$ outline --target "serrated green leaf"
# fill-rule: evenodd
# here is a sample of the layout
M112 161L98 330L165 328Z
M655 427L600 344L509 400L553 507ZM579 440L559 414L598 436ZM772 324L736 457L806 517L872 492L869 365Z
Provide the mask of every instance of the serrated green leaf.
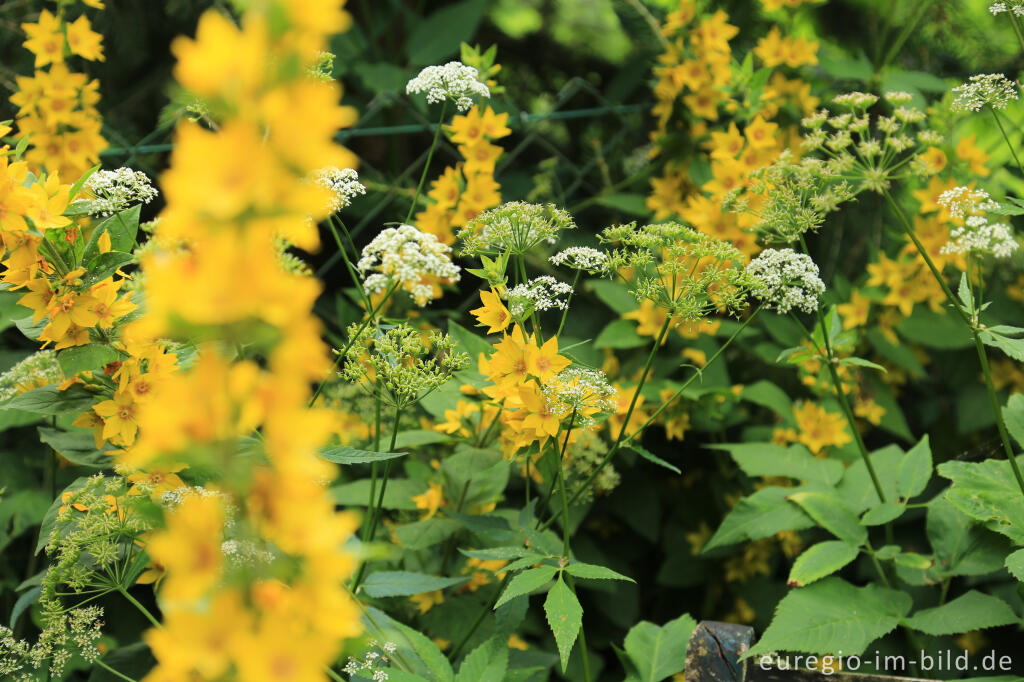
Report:
M582 625L583 610L576 596L560 577L549 591L545 600L544 609L547 621L553 633L560 656L562 672L565 672L571 651Z
M885 524L898 518L906 511L906 506L893 502L886 502L878 505L867 511L861 518L861 523L866 526L873 526Z
M946 498L963 513L994 531L1005 535L1018 545L1024 545L1024 499L1017 484L1008 461L990 459L979 462L950 461L940 464L937 470L940 475L951 480L952 485L945 494ZM1018 456L1017 461L1020 466L1024 457Z
M859 548L855 546L840 540L834 540L817 543L806 550L795 560L789 575L788 584L792 587L801 587L812 583L836 572L857 558L860 552Z
M368 463L398 458L409 454L402 452L377 452L362 450L346 446L330 446L320 450L318 454L321 458L334 463L346 465Z
M498 637L492 637L472 651L463 661L455 677L455 682L503 682L508 665L509 650L507 644Z
M1021 621L1009 606L1002 600L994 596L972 590L943 605L919 611L905 620L905 624L911 628L932 636L949 635L1017 623Z
M513 577L494 606L495 609L514 598L535 591L552 580L558 571L555 567L545 565L525 570Z
M756 540L773 535L783 530L801 530L813 527L814 521L795 505L786 501L786 497L794 492L793 488L771 487L761 489L744 498L730 510L716 532L703 548L702 552L748 540Z
M933 557L911 552L901 552L892 558L895 564L908 568L918 570L928 570L934 563Z
M626 636L624 643L626 653L639 675L638 682L659 682L684 670L687 645L697 622L690 616L685 614L660 626L648 621L642 621L633 626Z
M859 357L848 357L840 360L838 364L845 366L858 366L878 370L884 373L887 373L887 369L883 366Z
M1009 399L1007 404L1002 410L1005 424L1010 433L1017 442L1019 446L1024 447L1024 395L1015 392Z
M591 579L621 580L636 583L633 579L605 567L597 565L578 562L573 562L566 567L566 571L571 575L578 578Z
M942 495L933 499L928 506L926 520L926 531L937 565L932 569L938 579L961 575L985 575L1001 569L1008 551L1008 541L1002 536L972 522L971 518L959 510Z
M874 641L892 631L912 607L912 598L905 593L871 584L864 587L856 587L839 578L832 576L805 587L793 589L779 602L772 621L759 641L740 658L745 658L774 651L790 651L820 654L834 654L841 650L844 655L860 655Z
M363 591L368 595L375 598L403 596L410 596L447 588L467 582L469 576L451 578L405 571L379 571L370 574L363 584Z
M985 345L997 348L1002 351L1008 356L1019 361L1024 361L1024 339L1013 339L988 331L983 331L978 335Z
M897 489L902 499L909 499L923 492L931 477L933 468L930 444L928 435L925 435L918 444L913 447L903 456L897 477Z
M1024 582L1024 549L1018 549L1007 556L1005 560L1005 565L1008 571L1019 581Z
M867 532L857 516L840 502L835 496L816 492L793 493L788 497L790 501L800 506L803 511L828 531L841 540L855 546L859 546L867 540Z

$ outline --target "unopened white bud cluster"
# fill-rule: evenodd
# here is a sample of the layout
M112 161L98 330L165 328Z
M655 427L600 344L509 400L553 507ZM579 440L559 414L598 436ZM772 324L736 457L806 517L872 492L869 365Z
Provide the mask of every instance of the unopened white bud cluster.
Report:
M351 168L342 169L335 167L328 167L318 170L313 177L314 182L330 191L332 196L330 207L332 212L336 213L351 205L352 200L357 196L366 194L366 188L359 180L358 172Z
M472 107L475 97L490 98L490 92L487 86L479 81L477 70L458 61L453 61L441 66L430 66L425 68L414 78L407 82L406 94L426 93L427 103L439 103L448 99L453 101L459 111L465 111Z
M64 377L56 358L56 353L51 350L43 350L35 353L22 360L0 376L0 402L3 402L20 393L36 388L63 381Z
M427 279L432 278L453 283L460 279L460 268L451 262L451 248L439 241L435 235L422 232L411 225L402 225L396 228L385 228L362 251L362 256L357 263L357 268L364 277L363 286L368 293L374 294L384 292L389 286L397 284L410 294L418 306L424 306L434 295L434 282Z
M549 261L554 265L584 271L590 274L602 274L607 272L609 259L606 253L592 247L574 246L565 249L550 257Z
M520 319L527 317L533 312L554 309L564 310L567 306L567 300L562 298L572 293L572 288L569 284L561 282L550 276L540 276L509 289L507 295L509 310L513 317Z
M978 112L987 105L995 109L1005 109L1011 100L1017 100L1019 96L1018 92L1019 88L1017 84L1009 80L1002 74L979 74L970 77L969 81L952 89L954 97L951 107L954 111L965 111Z
M818 267L809 256L797 253L790 248L784 249L766 249L753 259L747 269L748 273L757 279L758 283L753 290L754 295L765 302L767 307L785 315L795 309L811 314L817 309L820 296L825 292L825 286L819 276Z
M89 176L83 187L93 198L88 201L87 209L90 214L98 216L109 216L119 212L134 204L147 204L159 194L145 173L124 167L111 171L99 170Z

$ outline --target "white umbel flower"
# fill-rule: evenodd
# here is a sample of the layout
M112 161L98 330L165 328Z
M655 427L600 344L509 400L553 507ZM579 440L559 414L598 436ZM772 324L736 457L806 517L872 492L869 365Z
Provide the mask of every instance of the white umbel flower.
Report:
M490 92L487 86L479 81L477 70L458 61L453 61L441 66L430 66L425 68L414 78L407 82L406 94L426 93L427 103L440 103L447 99L453 101L461 113L472 107L475 98L490 98Z
M567 298L572 292L572 288L569 284L561 282L550 276L540 276L507 290L507 299L509 303L509 310L513 317L521 320L533 313L554 309L564 310L567 306Z
M746 271L759 280L759 284L754 287L753 292L755 296L764 301L765 305L781 314L786 314L795 309L801 310L807 313L812 313L817 309L820 296L825 290L825 286L819 276L819 269L809 256L797 253L790 248L783 249L766 249L753 259Z
M995 109L1005 109L1011 100L1017 100L1019 88L1017 84L1009 80L1002 74L980 74L970 77L969 81L952 89L954 97L951 107L954 111L965 111L978 112L987 105Z
M119 212L134 204L147 204L158 195L146 173L122 167L112 171L99 170L89 176L84 185L84 190L94 198L88 200L87 208L90 214L98 216L109 216Z
M606 253L591 247L575 246L564 249L548 259L553 265L567 267L572 269L584 271L590 274L604 274L608 268L608 257Z
M358 174L354 169L348 168L327 167L316 171L313 176L314 182L330 191L332 196L330 206L332 213L336 213L351 205L352 200L357 196L366 194L366 188L359 180Z
M381 293L395 283L410 294L418 306L422 307L435 297L436 285L441 281L455 284L460 278L460 268L451 262L451 248L439 241L435 235L422 232L411 225L402 225L396 228L385 228L362 251L362 255L356 266L364 278L363 287L370 294Z
M954 220L962 220L963 224L951 230L950 241L942 247L941 252L945 254L960 254L978 256L990 255L998 259L1009 258L1019 247L1019 243L1014 237L1010 225L1006 223L990 223L985 213L999 208L999 204L991 199L988 193L983 190L959 186L942 193L936 202L947 210Z

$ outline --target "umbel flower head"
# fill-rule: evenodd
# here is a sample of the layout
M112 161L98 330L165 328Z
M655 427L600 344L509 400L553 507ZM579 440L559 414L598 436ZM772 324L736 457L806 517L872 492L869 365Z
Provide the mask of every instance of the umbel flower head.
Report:
M576 228L575 222L569 213L550 204L542 205L515 201L508 202L480 214L466 224L456 236L463 242L462 252L470 255L508 253L520 256L543 243L554 244L562 230Z
M610 385L604 372L580 367L569 367L558 373L553 379L542 386L548 412L563 418L575 413L575 426L586 426L594 424L594 414L615 412L616 389Z
M1019 243L1013 235L1011 226L1005 222L991 223L985 213L999 208L999 204L991 200L987 192L960 186L942 193L936 203L946 208L952 217L963 223L951 229L950 240L940 249L943 254L961 254L979 257L990 255L998 259L1009 258L1019 247Z
M509 305L509 310L513 318L521 321L528 317L534 312L540 312L552 309L566 310L567 304L567 298L572 292L572 287L568 284L557 280L553 277L544 275L533 279L509 289L506 295Z
M602 242L616 245L609 255L609 272L614 273L631 272L630 290L639 301L647 300L668 312L669 316L681 321L697 321L716 311L735 313L744 305L749 289L757 283L743 265L744 255L731 244L675 222L638 226L634 223L606 228L599 237Z
M393 286L401 287L413 297L417 305L421 307L440 295L438 285L442 283L456 283L460 278L460 268L452 263L450 247L440 242L435 235L422 232L411 225L402 225L396 228L385 228L363 249L357 268L364 278L363 285L365 290L371 294L381 293Z
M419 74L408 82L406 88L406 94L426 93L427 103L439 103L448 100L453 101L460 112L466 111L472 107L475 97L490 98L490 92L487 86L479 80L477 69L466 65L458 61L453 61L441 66L429 66L421 70Z
M124 167L111 171L99 170L90 175L84 184L84 188L91 197L86 208L91 215L102 216L109 216L119 212L135 204L147 204L159 194L145 173Z
M812 314L818 307L819 298L825 290L825 286L819 276L819 269L810 257L785 247L785 249L766 249L752 260L747 270L758 282L753 291L753 295L765 302L765 306L782 314L786 314L795 309Z
M608 256L600 250L583 246L573 246L565 249L548 258L553 265L565 267L586 272L593 275L606 273L608 266Z
M1003 74L980 74L972 76L967 82L952 89L954 97L951 107L954 111L966 111L977 112L986 106L996 109L1005 109L1011 100L1017 100L1019 96L1019 86L1006 78Z
M313 177L313 181L328 190L331 194L331 201L330 208L332 213L336 213L349 206L355 197L366 194L366 188L359 180L358 172L353 169L347 168L328 167L318 170Z
M431 332L424 338L423 332L404 323L384 330L351 324L349 331L350 345L345 353L341 376L363 388L369 393L381 398L383 403L397 409L403 409L417 402L451 379L454 374L470 364L467 353L456 352L453 340L446 334Z

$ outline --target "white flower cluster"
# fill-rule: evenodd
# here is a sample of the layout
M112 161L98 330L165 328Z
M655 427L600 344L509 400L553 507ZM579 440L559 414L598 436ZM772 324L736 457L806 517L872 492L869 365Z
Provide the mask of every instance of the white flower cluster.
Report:
M463 244L463 251L468 254L499 253L507 251L515 255L523 254L543 243L554 244L562 230L576 228L575 222L568 212L551 204L544 205L515 201L505 203L483 212L468 222L456 235Z
M261 547L251 540L238 540L230 539L221 543L221 552L233 566L253 566L270 564L274 559L274 554Z
M157 191L153 186L148 176L142 172L123 167L111 171L99 170L90 175L83 187L93 198L88 201L87 209L90 214L100 216L109 216L119 212L136 203L148 203L157 196Z
M390 678L384 668L389 664L389 657L396 651L397 646L389 641L380 646L374 639L368 643L371 648L362 658L350 657L342 670L352 679L358 675L360 679L370 678L374 682L385 682Z
M1024 17L1024 3L1022 3L1018 0L1011 0L1008 7L1007 2L994 2L989 6L989 10L993 16L1003 13L1011 12L1018 17Z
M941 252L945 254L959 254L980 256L989 255L999 259L1009 258L1019 247L1018 241L1014 238L1010 225L1006 223L990 223L984 212L999 209L999 204L991 199L988 193L983 190L974 190L963 186L959 186L941 193L937 203L947 209L951 217L958 220L963 220L964 224L951 230L950 241L942 247Z
M77 654L89 664L102 656L97 644L101 636L103 609L95 605L71 610L48 617L36 643L32 645L25 641L14 637L13 631L0 625L0 677L5 680L32 681L41 679L35 672L49 662L47 680L51 677L61 678L68 663Z
M970 77L968 82L953 88L954 99L951 106L954 111L965 111L978 112L987 105L995 109L1005 109L1011 100L1017 100L1019 87L1015 82L1009 80L1002 74L979 74Z
M396 228L385 228L363 250L356 267L364 277L363 284L365 290L372 294L381 293L391 285L396 283L409 293L421 308L434 296L434 278L453 283L460 279L460 268L452 263L450 247L439 241L435 235L422 232L411 225L402 225Z
M63 381L64 377L56 358L56 353L51 350L43 350L30 355L16 364L7 371L0 375L0 403L5 401L20 393L36 388Z
M811 314L817 309L820 296L825 290L825 286L819 276L819 269L809 256L797 253L790 248L783 249L766 249L753 259L746 271L760 282L753 289L754 295L764 301L767 306L783 315L797 309Z
M938 198L937 203L948 210L951 217L962 220L967 214L978 214L985 211L997 210L1000 204L991 200L989 194L983 190L976 190L963 186L958 186L943 192Z
M564 310L568 306L567 299L562 299L572 293L572 288L569 284L556 280L553 276L540 276L507 290L507 298L511 315L517 319L521 320L536 312L554 309Z
M547 408L554 414L563 415L570 412L575 412L577 418L576 425L589 425L593 423L593 412L614 412L616 406L615 399L617 391L608 381L604 372L580 367L569 367L558 373L552 382L545 384L542 388Z
M550 262L556 266L563 266L593 274L604 274L608 268L608 257L606 253L592 247L574 246L565 249L549 258Z
M406 94L417 94L425 91L428 103L439 103L447 99L454 101L458 111L463 112L471 108L475 97L490 98L490 92L487 86L479 81L477 70L458 61L453 61L441 66L430 66L425 68L414 78L407 82Z
M169 509L173 509L183 503L190 497L217 498L223 503L225 517L225 528L232 528L235 522L234 518L238 512L238 508L227 494L221 491L209 489L202 486L183 486L178 488L164 492L160 498L159 502Z
M315 183L329 190L332 195L330 207L332 212L336 213L351 205L352 200L357 196L366 194L366 188L359 180L358 172L351 168L342 169L335 167L328 167L316 171L313 177Z

